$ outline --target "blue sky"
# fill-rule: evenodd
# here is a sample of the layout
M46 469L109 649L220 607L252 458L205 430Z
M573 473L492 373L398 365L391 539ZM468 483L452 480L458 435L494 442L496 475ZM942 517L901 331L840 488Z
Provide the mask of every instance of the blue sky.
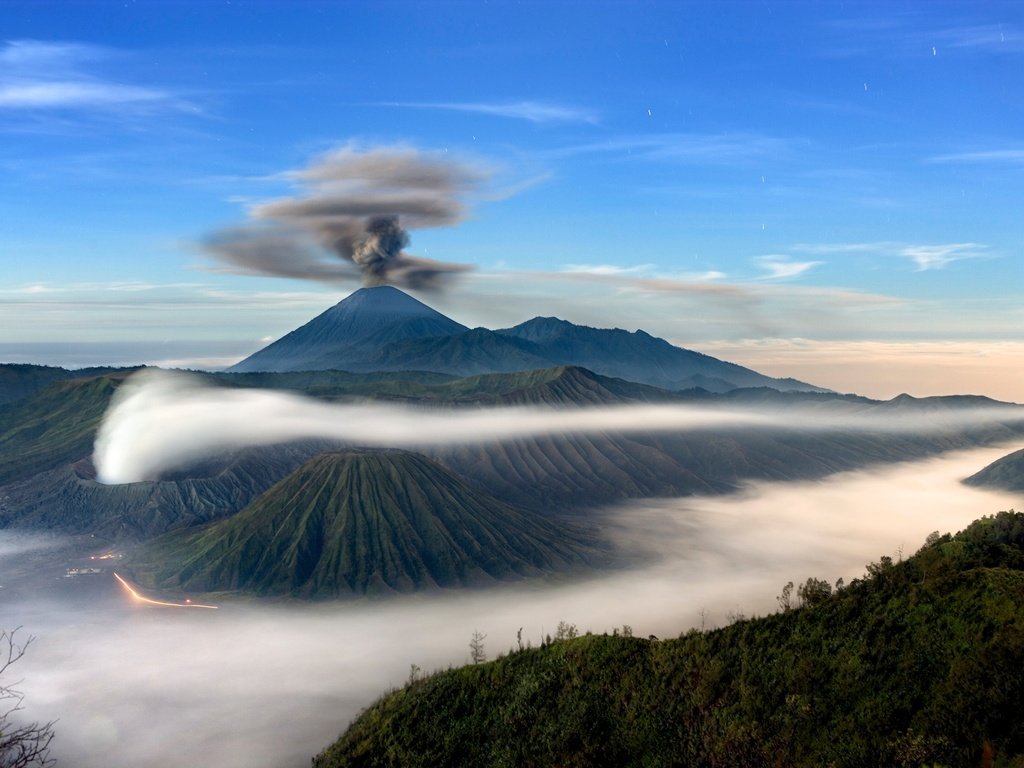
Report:
M433 2L8 2L0 22L0 358L70 363L140 358L206 365L242 356L321 311L358 286L228 273L197 245L214 231L246 222L250 207L294 193L295 175L329 151L405 147L488 170L488 181L464 200L471 213L460 225L412 231L410 253L476 266L476 270L440 295L420 296L462 322L498 327L545 313L595 325L645 328L673 341L773 372L800 375L842 389L866 391L883 371L925 377L893 388L925 393L966 387L1024 400L1010 381L1024 362L1021 245L1024 161L1024 6L993 2ZM956 377L981 354L991 367L969 380Z

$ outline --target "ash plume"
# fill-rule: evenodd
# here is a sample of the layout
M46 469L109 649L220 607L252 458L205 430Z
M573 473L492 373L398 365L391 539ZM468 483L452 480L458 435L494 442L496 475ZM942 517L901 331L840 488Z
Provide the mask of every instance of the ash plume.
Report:
M359 151L350 147L323 155L306 168L285 174L302 187L302 194L250 206L248 223L211 234L201 245L205 251L231 271L333 282L361 279L366 286L390 284L415 289L438 289L450 278L473 267L411 255L404 250L410 244L409 230L458 225L469 211L464 200L489 176L487 170L440 155L399 147Z

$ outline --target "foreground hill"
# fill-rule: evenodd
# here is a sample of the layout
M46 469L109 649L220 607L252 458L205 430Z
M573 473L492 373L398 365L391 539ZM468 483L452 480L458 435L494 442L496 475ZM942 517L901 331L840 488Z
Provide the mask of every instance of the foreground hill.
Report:
M322 597L469 585L566 570L585 564L597 552L588 537L579 530L512 507L470 487L442 467L415 453L347 451L319 455L264 493L236 515L222 522L156 539L134 556L135 567L157 585L194 591L244 591L266 594Z
M806 596L804 607L702 633L695 630L666 642L621 636L588 636L553 642L491 662L435 674L388 695L365 711L338 741L313 760L317 768L349 766L808 766L1020 766L1024 749L1024 514L1010 512L977 521L956 537L934 535L912 559L894 564L888 557L868 566L868 576L832 593L827 583L810 579L799 592Z
M463 377L491 373L507 373L562 366L581 366L601 374L671 390L699 388L719 392L744 387L769 387L786 391L823 391L816 387L791 379L774 379L738 365L675 346L641 331L590 328L555 318L536 318L509 329L494 331L484 328L468 329L394 287L361 288L319 316L228 369L229 372L295 372L315 370L339 370L360 373L383 371L422 371Z

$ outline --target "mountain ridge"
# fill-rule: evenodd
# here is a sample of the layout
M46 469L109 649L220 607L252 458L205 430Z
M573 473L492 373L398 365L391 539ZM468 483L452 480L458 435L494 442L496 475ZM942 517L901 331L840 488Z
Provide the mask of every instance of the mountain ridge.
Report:
M506 329L467 328L392 286L361 288L322 314L225 370L229 372L294 372L312 370L343 370L361 373L395 371L421 371L454 375L462 377L490 373L505 373L567 365L585 367L597 373L672 390L701 388L716 392L751 386L766 386L785 391L828 391L794 379L770 377L736 364L673 345L642 330L603 329L575 324L555 317L538 317Z

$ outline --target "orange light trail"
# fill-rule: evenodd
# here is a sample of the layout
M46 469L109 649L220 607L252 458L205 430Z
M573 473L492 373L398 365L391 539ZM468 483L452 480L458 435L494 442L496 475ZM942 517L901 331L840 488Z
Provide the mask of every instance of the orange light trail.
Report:
M152 599L139 594L129 583L114 571L113 575L134 600L147 604L165 607L218 609L218 606L194 603L189 600L183 603L161 601Z

